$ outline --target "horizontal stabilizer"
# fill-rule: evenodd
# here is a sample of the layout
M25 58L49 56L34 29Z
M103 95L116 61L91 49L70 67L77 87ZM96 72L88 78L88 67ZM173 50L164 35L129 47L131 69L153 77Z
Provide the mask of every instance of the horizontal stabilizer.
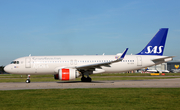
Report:
M157 64L158 63L171 61L173 57L176 57L174 56L168 56L166 57L154 59L152 59L153 62Z

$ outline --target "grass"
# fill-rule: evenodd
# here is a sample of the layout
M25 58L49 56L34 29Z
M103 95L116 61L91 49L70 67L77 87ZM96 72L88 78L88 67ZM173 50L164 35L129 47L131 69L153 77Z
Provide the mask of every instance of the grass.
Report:
M180 77L157 77L151 76L153 77L90 77L95 81L101 80L99 81L106 80L142 80L155 79L167 79L176 78L180 78Z
M166 73L166 77L162 76L159 77L155 76L150 76L150 74L133 73L112 73L114 74L110 73L107 73L103 74L95 74L91 75L91 77L93 81L96 81L101 80L99 81L106 80L140 80L157 79L163 79L176 78L180 78L180 73ZM0 77L0 83L5 82L25 82L25 81L27 77L26 75L22 75L8 74L1 74ZM45 82L58 81L60 80L55 80L53 76L54 75L31 75L31 82ZM78 78L74 80L79 81L82 79ZM148 76L150 77L145 77Z
M0 110L11 110L9 109L17 110L50 110L54 110L58 109L63 110L108 110L137 110L176 110L180 109L179 103L180 99L180 88L109 88L93 88L89 89L51 89L29 90L18 90L4 91L0 91ZM157 77L153 76L147 77L142 76L149 76L149 74L139 74L135 73L121 74L118 73L114 74L99 74L91 75L92 80L136 80L155 79L180 78L180 74L178 73L173 74L171 73L165 75L169 77ZM26 79L26 75L19 75L7 74L5 75L0 75L0 82L24 82ZM31 82L46 81L59 81L53 79L53 75L31 75ZM75 79L80 81L80 78Z
M176 110L180 109L179 103L180 99L180 88L143 88L145 89L139 88L114 88L110 89L60 89L38 90L22 90L4 91L0 91L0 108L3 110L7 110L11 109L16 110L27 110L25 109L34 110L36 109L41 110L57 109L64 110L110 110L108 109L117 110L152 110Z
M107 81L114 80L141 80L156 79L167 79L176 78L180 78L180 77L91 77L93 81L98 81L109 80ZM31 78L31 82L55 82L59 81L58 82L62 80L56 80L52 77L48 78ZM14 78L16 79L12 78L7 78L9 79L4 78L2 79L0 79L0 83L9 82L25 82L26 78ZM78 78L73 81L79 81L82 79Z
M101 74L93 74L90 76L152 76L150 74L146 73L105 73ZM10 74L0 74L0 78L25 78L28 76L24 75ZM31 75L32 78L36 78L49 77L53 77L53 75ZM180 76L180 73L165 73L165 76Z
M27 78L27 76L26 75L22 75L12 74L0 74L0 78ZM31 75L31 78L40 78L49 77L53 77L53 75Z
M94 74L91 76L152 76L148 73L104 73L102 74ZM165 73L165 76L180 76L180 73Z

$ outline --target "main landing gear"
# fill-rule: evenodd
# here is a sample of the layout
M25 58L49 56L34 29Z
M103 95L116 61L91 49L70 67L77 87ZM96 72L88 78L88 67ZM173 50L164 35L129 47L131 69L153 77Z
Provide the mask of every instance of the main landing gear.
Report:
M30 83L30 75L27 75L27 80L24 82L29 83Z
M92 80L89 76L88 74L87 77L84 77L84 75L82 75L81 80L83 82L91 82Z

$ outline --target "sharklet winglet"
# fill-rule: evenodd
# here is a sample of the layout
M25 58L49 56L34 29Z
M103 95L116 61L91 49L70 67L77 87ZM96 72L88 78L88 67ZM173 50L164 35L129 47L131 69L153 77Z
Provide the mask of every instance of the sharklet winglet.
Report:
M125 59L124 58L128 50L128 48L126 48L122 55L118 57L118 61L119 60Z

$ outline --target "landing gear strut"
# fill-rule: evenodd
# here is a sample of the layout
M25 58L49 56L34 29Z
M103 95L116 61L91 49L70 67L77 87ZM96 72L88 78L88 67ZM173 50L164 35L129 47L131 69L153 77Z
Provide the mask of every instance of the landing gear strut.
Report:
M30 83L30 75L27 75L27 78L26 83Z

